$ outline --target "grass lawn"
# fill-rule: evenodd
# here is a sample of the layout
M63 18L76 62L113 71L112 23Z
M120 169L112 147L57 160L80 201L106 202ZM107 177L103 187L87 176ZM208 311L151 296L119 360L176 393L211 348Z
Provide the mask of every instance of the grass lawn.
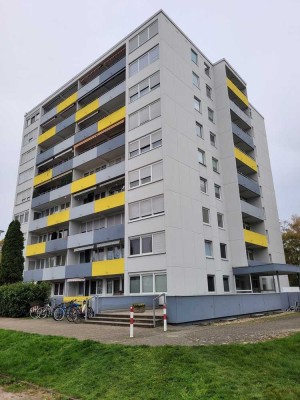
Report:
M283 339L262 343L243 345L227 345L190 347L170 346L158 347L110 345L87 341L0 330L0 373L9 375L17 379L31 382L79 399L132 400L140 400L219 399L241 400L252 399L260 399L281 400L300 399L300 333Z

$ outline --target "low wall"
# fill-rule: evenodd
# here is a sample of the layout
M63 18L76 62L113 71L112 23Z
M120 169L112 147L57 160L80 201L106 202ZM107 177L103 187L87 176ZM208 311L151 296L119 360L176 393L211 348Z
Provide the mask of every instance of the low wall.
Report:
M106 310L125 309L129 310L130 306L134 303L144 303L148 307L153 307L153 300L155 296L125 296L103 297L97 297L92 300L92 304L93 308L96 313L100 313Z

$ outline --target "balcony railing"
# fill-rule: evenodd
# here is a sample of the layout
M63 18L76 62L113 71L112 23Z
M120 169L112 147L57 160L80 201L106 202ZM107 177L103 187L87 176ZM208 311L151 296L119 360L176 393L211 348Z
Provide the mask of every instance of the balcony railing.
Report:
M255 148L254 142L252 136L245 132L240 128L233 122L232 123L232 131L235 136L242 141L242 142L244 146L245 147L251 150L254 150Z
M268 241L267 236L262 234L245 229L244 230L244 239L246 243L252 245L265 248L268 247Z
M241 212L252 217L256 220L261 220L261 221L265 219L264 210L262 209L263 208L257 207L242 200L241 201Z
M246 124L248 128L251 128L251 118L240 108L231 100L230 101L230 107L233 112Z

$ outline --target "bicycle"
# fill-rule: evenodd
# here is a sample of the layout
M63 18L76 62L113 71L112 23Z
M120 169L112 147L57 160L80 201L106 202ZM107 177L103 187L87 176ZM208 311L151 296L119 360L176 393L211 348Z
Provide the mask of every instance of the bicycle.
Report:
M74 323L78 323L85 319L86 302L84 302L82 307L78 308L74 308L70 313L70 317ZM90 319L95 316L93 308L89 306L87 308L87 318Z

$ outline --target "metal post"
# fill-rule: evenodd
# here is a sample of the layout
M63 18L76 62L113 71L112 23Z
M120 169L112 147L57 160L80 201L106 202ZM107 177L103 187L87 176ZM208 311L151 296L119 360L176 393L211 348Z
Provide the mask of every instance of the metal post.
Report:
M88 300L86 300L85 305L85 321L87 321L87 314L88 304Z
M134 308L132 305L130 308L130 338L133 338L134 336L133 337L134 321Z
M250 275L249 273L250 285L250 289L253 294L252 278L251 273Z
M155 310L155 299L153 299L153 323L154 329L156 325Z
M278 271L276 271L277 281L278 285L279 293L281 293L281 289L280 284Z
M163 308L163 314L164 328L164 332L168 331L167 330L167 308L166 303L164 303Z

